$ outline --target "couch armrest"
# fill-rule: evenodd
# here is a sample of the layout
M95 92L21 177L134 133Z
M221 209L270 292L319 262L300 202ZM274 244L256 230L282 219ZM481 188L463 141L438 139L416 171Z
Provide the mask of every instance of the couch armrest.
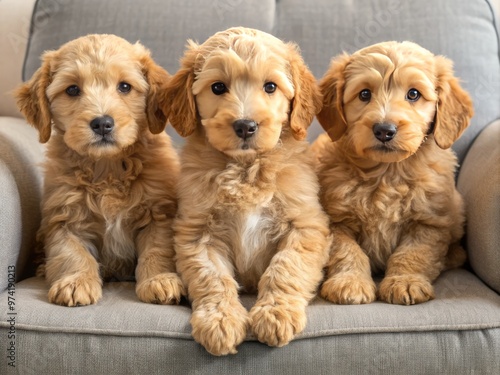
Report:
M17 108L15 100L12 95L12 90L22 82L22 74L26 52L30 35L31 18L36 0L0 0L0 51L2 51L2 57L0 61L0 116L7 116L22 117Z
M477 275L492 288L500 293L500 120L497 120L486 127L475 140L465 158L458 178L457 188L465 199L467 222L466 237L468 253L471 266Z
M7 284L9 267L15 266L16 279L20 280L28 274L32 265L35 237L40 221L40 202L42 190L42 174L40 163L43 159L44 147L38 143L38 133L33 129L22 119L7 117L0 117L0 267L0 292L4 290Z

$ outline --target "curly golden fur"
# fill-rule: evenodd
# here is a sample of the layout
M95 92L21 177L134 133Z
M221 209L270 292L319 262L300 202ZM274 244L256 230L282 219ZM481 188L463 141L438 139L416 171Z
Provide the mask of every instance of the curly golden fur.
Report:
M147 49L138 43L133 45L114 35L90 35L67 43L58 50L45 52L40 70L16 92L19 107L28 120L39 132L41 142L48 142L46 158L44 193L42 205L42 221L38 236L44 247L46 261L44 272L50 286L48 297L50 302L70 306L94 304L102 297L102 278L130 276L135 270L137 295L144 302L167 304L179 302L184 288L175 270L172 225L176 210L176 185L180 168L177 157L164 130L167 120L159 107L162 96L161 86L169 79L167 72L153 62Z
M165 113L178 133L188 138L181 155L181 173L179 187L179 211L174 226L178 269L185 284L193 309L191 322L193 337L215 356L236 353L236 347L245 337L249 328L260 341L272 346L284 346L306 326L305 307L315 294L323 276L322 270L327 261L329 244L328 218L321 207L317 196L319 187L308 145L304 140L307 129L321 105L321 98L314 78L304 63L295 45L286 44L270 35L252 29L234 28L216 34L200 45L190 41L180 67L167 86ZM237 297L240 288L249 292L258 291L257 302L248 313Z
M465 260L465 253L458 243L463 234L464 210L462 199L455 188L454 177L457 159L449 148L467 126L473 113L472 102L453 75L451 62L442 56L436 56L412 42L387 42L368 47L350 55L345 54L333 60L329 69L319 83L325 100L318 119L328 134L322 135L313 146L317 156L322 204L330 217L333 237L327 277L321 288L321 295L332 302L344 304L368 303L376 299L376 287L370 272L386 272L378 288L378 297L385 302L408 305L424 302L434 297L432 283L444 269L461 265Z

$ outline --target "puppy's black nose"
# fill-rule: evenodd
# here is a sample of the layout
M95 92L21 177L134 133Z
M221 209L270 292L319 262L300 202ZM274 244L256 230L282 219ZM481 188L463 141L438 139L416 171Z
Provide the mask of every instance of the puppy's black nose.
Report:
M383 122L385 123L376 123L373 127L373 132L376 138L382 142L387 142L393 139L397 132L397 128L395 124L389 123Z
M241 120L236 120L233 124L233 128L237 136L243 139L245 139L249 138L254 135L258 127L256 122L251 120L243 119L239 119Z
M103 115L105 116L95 118L90 122L90 126L93 132L99 135L103 136L109 133L113 130L114 124L114 119L107 115Z

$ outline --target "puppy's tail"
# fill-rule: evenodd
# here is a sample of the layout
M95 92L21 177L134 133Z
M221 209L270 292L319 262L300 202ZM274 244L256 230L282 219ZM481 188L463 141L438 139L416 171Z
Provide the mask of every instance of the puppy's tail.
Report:
M445 262L445 270L449 270L455 268L463 266L467 258L466 252L461 245L457 242L458 243L451 244L448 251Z

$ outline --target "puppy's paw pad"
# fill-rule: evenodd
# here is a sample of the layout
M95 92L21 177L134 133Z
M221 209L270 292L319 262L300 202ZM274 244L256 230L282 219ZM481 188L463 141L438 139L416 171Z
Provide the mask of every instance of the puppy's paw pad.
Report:
M320 293L323 298L337 304L365 304L373 302L376 298L376 288L375 284L371 278L364 275L346 274L338 274L324 281Z
M136 294L142 302L166 305L179 303L181 298L185 293L183 284L179 276L175 273L163 273L138 283L136 286Z
M73 276L63 278L53 283L49 290L48 297L50 302L55 304L72 307L94 304L102 297L102 283L100 278L93 278L86 275L77 277Z
M250 310L250 318L252 322L252 330L257 339L261 342L273 347L281 347L287 344L293 339L295 335L299 333L305 328L306 320L305 306L281 305L267 305L258 303Z
M219 356L237 353L236 347L243 341L246 336L249 324L248 311L237 301L230 303L226 301L216 304L209 304L201 305L193 311L191 320L192 330L192 335L197 342L204 346L207 351L213 355Z
M384 301L394 304L411 305L425 302L434 298L434 289L430 282L422 276L418 275L399 275L395 276L390 276L383 279L379 288L379 298Z

